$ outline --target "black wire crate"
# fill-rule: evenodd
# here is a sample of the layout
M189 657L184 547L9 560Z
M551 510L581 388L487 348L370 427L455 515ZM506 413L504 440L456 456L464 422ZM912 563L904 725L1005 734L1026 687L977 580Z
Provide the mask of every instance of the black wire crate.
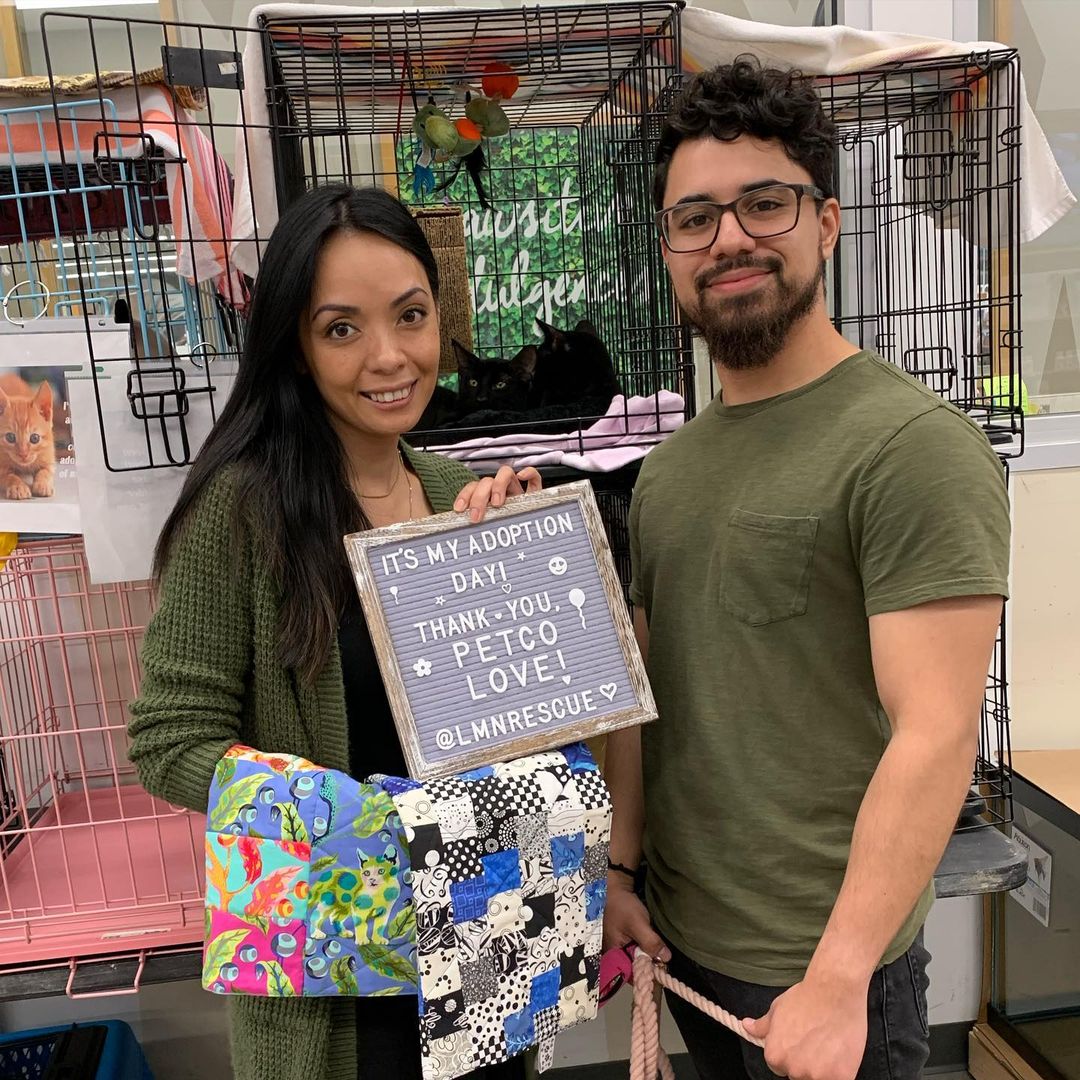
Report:
M880 353L981 424L1004 463L1023 452L1025 401L1021 357L1019 257L1020 117L1019 57L1013 49L968 56L910 61L873 72L818 78L818 88L838 128L837 191L842 209L841 235L827 284L834 324L851 341ZM985 684L972 786L957 828L966 831L1013 820L1006 634L1007 618L1004 611Z
M1002 457L1022 453L1024 418L1021 360L1019 263L1020 105L1019 57L1014 50L1002 50L973 56L909 62L876 72L819 79L819 88L839 129L838 192L843 211L841 237L829 281L834 320L840 331L863 347L874 349L980 422Z
M616 392L623 396L622 421L659 438L694 410L691 349L662 263L650 206L651 169L660 116L680 69L679 4L650 2L497 9L261 17L278 206L286 205L309 187L340 181L385 187L414 207L420 216L449 206L461 210L457 274L471 283L458 311L443 301L444 317L471 359L452 346L443 351L442 384L452 395L475 371L539 345L538 366L567 339L541 332L537 319L561 332L577 330L584 319L593 333L568 339L582 359L573 371L611 374L600 386L571 376L557 394L536 395L537 377L525 403L506 408L494 392L475 411L461 394L442 416L426 418L413 440L426 447L509 434L565 435L581 455L612 435L591 430L596 421L620 413ZM455 127L485 113L493 100L503 112L506 133L484 138L475 156L432 150L422 133L425 112L434 109ZM477 450L468 460L482 466L485 456ZM624 404L635 395L648 403Z
M95 427L105 468L114 473L187 465L220 410L235 375L255 259L243 271L233 255L234 168L255 129L244 116L240 59L249 31L48 12L40 18L47 77L0 90L0 277L5 295L4 318L29 332L48 333L54 317L83 317L86 341L57 363L69 374L93 380L96 423L81 426L82 434ZM126 325L127 348L105 347L99 332ZM58 70L55 56L84 55L84 71ZM209 42L226 46L219 55L208 48Z

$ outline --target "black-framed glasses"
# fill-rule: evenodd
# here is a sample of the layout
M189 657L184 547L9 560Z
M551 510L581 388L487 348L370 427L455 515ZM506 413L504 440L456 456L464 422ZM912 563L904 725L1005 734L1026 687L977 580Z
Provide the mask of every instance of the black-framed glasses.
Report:
M798 224L803 196L809 196L818 201L825 199L825 194L817 186L806 184L775 184L751 190L730 203L699 201L681 203L656 213L656 221L668 249L674 253L686 253L708 249L715 242L725 212L731 210L745 234L756 239L773 237L792 231Z

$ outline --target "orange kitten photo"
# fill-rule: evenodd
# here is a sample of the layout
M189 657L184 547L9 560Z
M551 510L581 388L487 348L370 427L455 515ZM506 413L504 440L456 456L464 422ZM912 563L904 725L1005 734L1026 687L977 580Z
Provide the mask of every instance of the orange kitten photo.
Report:
M11 500L53 497L56 454L54 431L54 396L51 384L44 379L34 388L17 374L11 372L0 375L0 498Z

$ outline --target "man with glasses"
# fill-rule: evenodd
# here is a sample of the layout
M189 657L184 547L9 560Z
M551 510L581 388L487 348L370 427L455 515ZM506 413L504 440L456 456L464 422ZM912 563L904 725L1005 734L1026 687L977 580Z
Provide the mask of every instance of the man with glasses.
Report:
M631 509L634 620L659 708L657 723L609 737L605 769L615 804L605 930L608 947L633 943L669 964L670 973L743 1019L763 1051L675 998L669 1003L702 1080L788 1076L811 1080L917 1080L928 1054L926 953L920 931L932 899L931 879L970 784L987 669L1007 587L1010 523L1003 471L981 429L899 368L843 339L827 317L823 277L842 222L834 184L835 132L810 81L742 59L692 79L673 109L659 140L654 191L660 242L680 307L706 342L722 390L702 413L651 453L643 465ZM644 851L647 909L634 893L634 877Z

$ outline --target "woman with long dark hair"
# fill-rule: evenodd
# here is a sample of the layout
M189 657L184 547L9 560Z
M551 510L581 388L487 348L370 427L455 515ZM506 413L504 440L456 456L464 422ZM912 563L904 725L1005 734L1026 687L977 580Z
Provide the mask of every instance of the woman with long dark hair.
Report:
M268 752L291 753L360 778L377 772L404 776L407 769L341 540L349 533L457 508L479 521L485 507L540 484L535 469L478 480L458 462L411 450L401 437L417 424L435 386L440 351L437 267L422 231L399 201L380 190L330 186L311 191L285 211L268 243L258 279L236 384L193 466L159 540L154 563L161 601L145 635L141 696L131 705L131 755L145 789L173 804L205 812L216 763L237 742ZM232 1059L237 1080L346 1080L421 1077L416 998L265 998L232 996ZM471 1074L494 1080L524 1075L519 1060Z

